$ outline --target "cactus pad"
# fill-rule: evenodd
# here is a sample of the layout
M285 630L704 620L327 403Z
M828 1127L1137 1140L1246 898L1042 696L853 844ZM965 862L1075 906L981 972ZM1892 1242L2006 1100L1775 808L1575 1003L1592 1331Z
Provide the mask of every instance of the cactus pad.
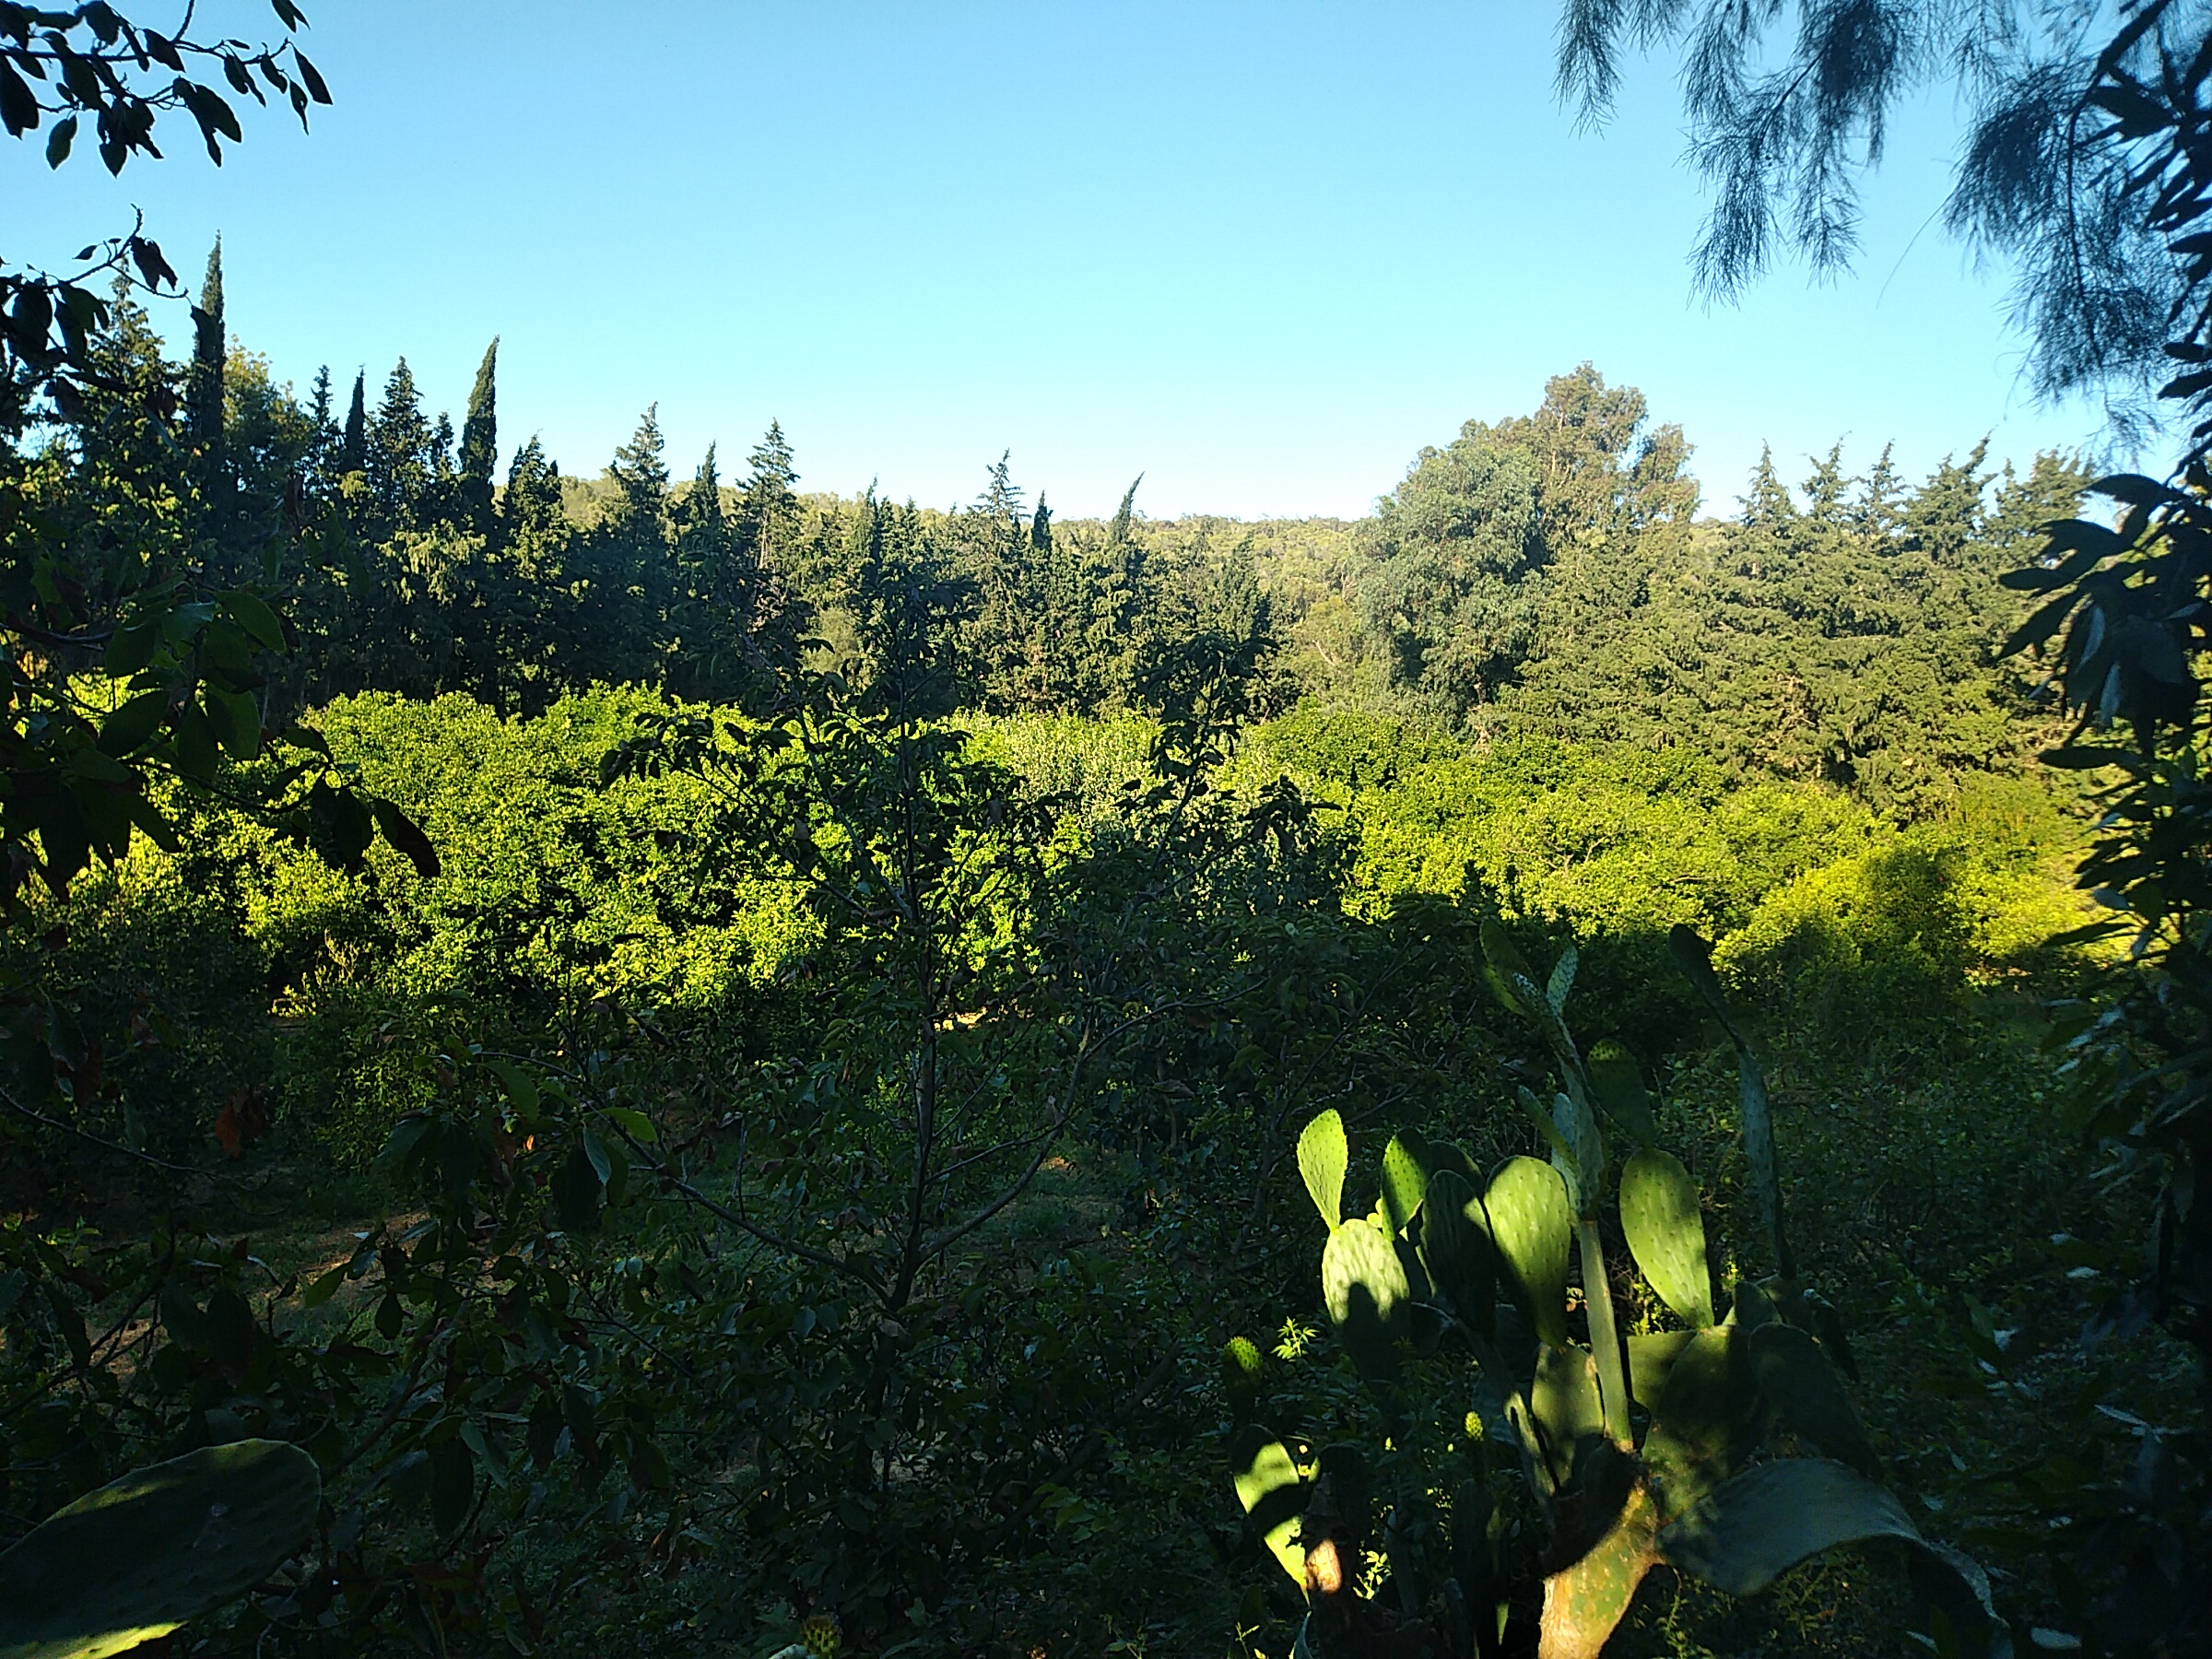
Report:
M1750 1364L1761 1393L1775 1408L1785 1427L1832 1457L1872 1477L1877 1465L1864 1429L1839 1376L1808 1332L1775 1320L1754 1328L1747 1337Z
M1636 1060L1619 1041L1608 1038L1595 1044L1587 1058L1586 1068L1596 1103L1613 1122L1641 1145L1651 1145L1658 1138L1651 1100Z
M308 1453L279 1441L247 1440L195 1452L133 1472L65 1507L0 1556L0 1659L99 1659L139 1646L229 1602L266 1576L306 1540L320 1500L320 1473Z
M1362 1221L1340 1226L1331 1234L1323 1254L1322 1273L1324 1301L1338 1335L1364 1375L1380 1376L1394 1370L1394 1340L1403 1324L1412 1291L1393 1243L1380 1230Z
M1421 1253L1424 1267L1435 1287L1447 1298L1460 1319L1486 1337L1494 1333L1498 1264L1482 1203L1471 1182L1454 1170L1444 1168L1431 1176L1421 1217Z
M1557 1169L1525 1155L1507 1160L1494 1175L1484 1200L1508 1295L1543 1340L1556 1347L1567 1346L1566 1300L1569 1254L1574 1223L1565 1184Z
M1304 1551L1298 1540L1299 1522L1303 1504L1303 1486L1298 1470L1284 1444L1257 1430L1248 1430L1231 1449L1234 1484L1241 1504L1267 1547L1287 1573L1301 1586L1304 1582Z
M1723 1484L1662 1530L1659 1540L1665 1560L1734 1596L1755 1595L1784 1570L1826 1548L1880 1536L1921 1543L1917 1530L1891 1493L1840 1463L1811 1459L1787 1459L1757 1465Z
M1302 1130L1297 1145L1297 1161L1307 1190L1332 1232L1341 1225L1343 1187L1348 1160L1347 1140L1340 1114L1333 1107L1316 1115Z
M1669 1152L1647 1146L1630 1159L1622 1172L1618 1202L1624 1232L1639 1268L1667 1307L1694 1328L1712 1325L1714 1313L1698 1188L1684 1165Z
M1382 1180L1380 1206L1393 1233L1402 1233L1408 1228L1424 1199L1431 1159L1418 1136L1394 1135L1385 1148L1382 1162Z

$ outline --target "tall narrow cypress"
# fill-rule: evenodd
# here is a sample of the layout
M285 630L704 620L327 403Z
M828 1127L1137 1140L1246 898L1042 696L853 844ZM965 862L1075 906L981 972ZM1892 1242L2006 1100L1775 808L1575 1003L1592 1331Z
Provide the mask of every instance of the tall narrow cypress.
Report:
M343 431L339 453L339 471L341 476L365 471L367 453L367 423L365 405L365 370L358 372Z
M458 472L458 504L463 520L472 528L488 535L493 524L493 477L497 456L496 396L496 358L500 340L495 336L482 358L469 397L460 440Z
M194 349L187 393L187 416L190 439L210 468L219 460L223 438L225 330L221 244L218 235L210 252L199 300L190 311L194 329Z

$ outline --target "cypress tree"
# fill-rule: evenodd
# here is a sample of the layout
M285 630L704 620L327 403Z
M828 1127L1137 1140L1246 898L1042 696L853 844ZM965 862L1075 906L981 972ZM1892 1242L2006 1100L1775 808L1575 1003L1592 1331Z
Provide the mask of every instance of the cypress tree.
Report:
M365 472L367 462L367 434L365 403L365 371L358 371L344 428L339 449L338 471L342 475Z
M224 362L226 341L220 235L210 251L199 302L190 310L194 331L194 348L187 394L188 436L210 467L220 458L224 414Z
M1051 548L1051 512L1044 494L1041 491L1030 531L1030 539L1032 549L1041 552L1049 552Z
M496 399L496 358L500 340L495 336L483 356L470 394L460 440L457 507L465 524L486 533L492 525L493 477L497 455Z
M1108 535L1108 546L1115 546L1128 542L1131 536L1134 498L1144 476L1140 473L1128 488L1109 526Z

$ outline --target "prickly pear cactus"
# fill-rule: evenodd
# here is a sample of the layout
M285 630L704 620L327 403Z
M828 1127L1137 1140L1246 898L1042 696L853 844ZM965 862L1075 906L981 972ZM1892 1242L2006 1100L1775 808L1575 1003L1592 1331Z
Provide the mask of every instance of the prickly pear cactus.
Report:
M233 1599L269 1574L307 1539L320 1501L320 1477L312 1457L296 1446L268 1440L247 1440L195 1452L133 1472L57 1512L0 1557L0 1659L102 1659L156 1639Z
M1533 1644L1540 1659L1597 1659L1652 1567L1664 1563L1733 1594L1756 1594L1789 1566L1837 1545L1893 1538L1914 1551L1916 1594L1942 1611L1960 1653L1999 1659L2008 1643L1973 1563L1924 1539L1879 1479L1879 1464L1842 1382L1853 1371L1835 1312L1798 1280L1786 1241L1764 1076L1726 1005L1702 941L1683 928L1670 940L1684 972L1721 1021L1737 1053L1746 1159L1775 1261L1772 1277L1735 1281L1725 1323L1714 1292L1697 1182L1677 1158L1656 1146L1653 1110L1636 1061L1616 1042L1582 1053L1563 1017L1577 969L1571 947L1542 981L1494 922L1481 930L1485 972L1505 1008L1537 1027L1553 1056L1559 1088L1548 1109L1525 1087L1515 1097L1552 1156L1508 1158L1484 1184L1453 1143L1399 1135L1383 1150L1380 1198L1371 1217L1343 1216L1348 1139L1335 1110L1316 1114L1298 1141L1300 1172L1328 1230L1320 1255L1323 1295L1338 1343L1366 1380L1394 1437L1432 1370L1405 1371L1403 1355L1433 1360L1442 1334L1459 1340L1474 1368L1470 1431L1480 1478L1464 1482L1440 1528L1430 1488L1417 1477L1398 1493L1407 1537L1448 1534L1449 1567L1406 1564L1406 1616L1319 1604L1295 1651L1335 1659L1349 1631L1419 1634L1418 1597L1446 1579L1453 1621L1482 1632L1480 1653ZM1312 1591L1310 1568L1346 1512L1343 1446L1324 1450L1318 1475L1261 1428L1247 1426L1230 1451L1236 1489L1253 1529L1292 1579ZM1685 1329L1621 1335L1601 1230L1609 1163L1602 1118L1639 1145L1617 1181L1620 1226L1641 1277ZM1492 1442L1517 1451L1522 1493L1542 1524L1495 1532L1505 1465L1489 1461ZM1241 1417L1256 1395L1259 1351L1241 1338L1224 1351L1225 1383ZM1509 1633L1514 1581L1543 1583L1538 1628Z

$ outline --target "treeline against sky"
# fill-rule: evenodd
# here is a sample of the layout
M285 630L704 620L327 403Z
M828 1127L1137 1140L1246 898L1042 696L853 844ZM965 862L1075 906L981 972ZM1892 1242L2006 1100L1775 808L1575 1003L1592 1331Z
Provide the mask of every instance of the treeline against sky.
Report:
M1300 701L1390 714L1467 735L1692 747L1735 774L1829 782L1890 806L1945 797L1961 773L2018 766L2043 726L2028 682L1995 658L2020 609L1995 577L2027 559L2037 526L2074 512L2087 475L2060 456L2039 456L2024 476L1989 464L1982 444L1911 485L1882 457L1854 477L1832 452L1794 489L1763 459L1735 518L1702 518L1684 433L1649 421L1643 397L1584 367L1551 381L1540 407L1429 449L1366 521L1145 520L1134 485L1111 521L1055 521L1044 495L1030 500L1002 456L974 502L947 510L802 493L793 449L773 425L728 480L714 447L678 477L651 409L596 477L565 475L535 438L502 451L493 347L485 353L460 428L426 413L407 362L345 395L324 370L302 397L225 334L218 250L202 294L194 359L171 363L144 313L123 298L100 351L111 389L49 437L37 497L57 543L180 546L216 574L280 582L295 640L268 702L272 718L359 691L465 692L500 712L532 714L594 683L653 685L683 698L761 709L786 696L802 669L866 678L887 606L927 617L940 700L993 713L1146 712L1181 665L1228 656L1257 664L1247 716L1265 717Z

